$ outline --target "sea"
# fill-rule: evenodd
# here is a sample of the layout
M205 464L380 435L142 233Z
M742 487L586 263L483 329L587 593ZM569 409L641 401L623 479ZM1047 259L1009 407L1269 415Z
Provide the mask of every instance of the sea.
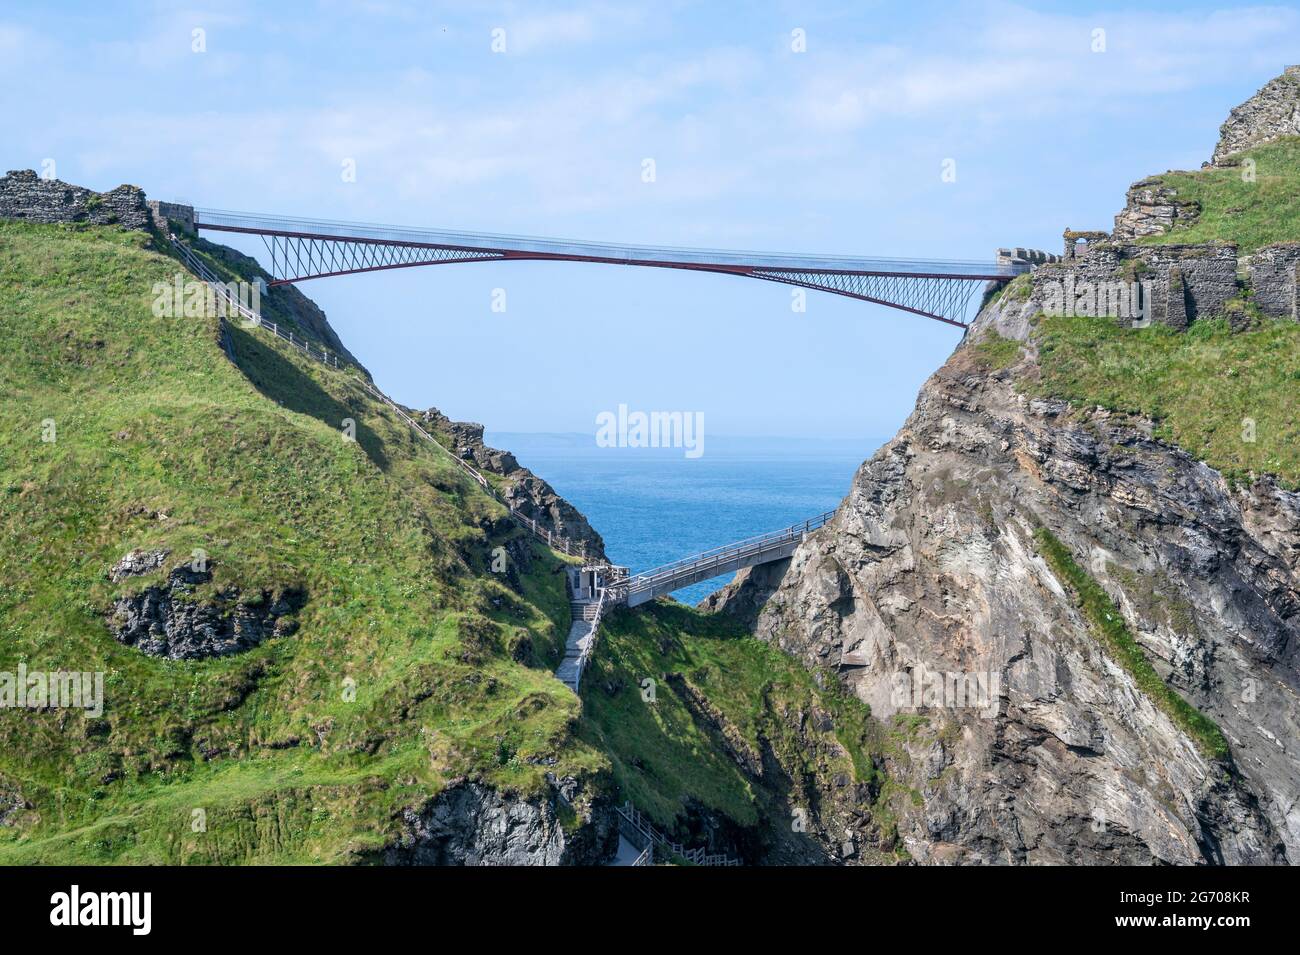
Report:
M884 439L769 438L709 436L702 455L689 459L682 449L597 447L593 434L488 432L484 439L491 446L512 451L521 464L543 478L586 516L605 541L608 558L635 573L694 554L792 525L836 508L848 492L855 470L883 443ZM735 576L730 574L676 591L674 598L692 605L726 584Z

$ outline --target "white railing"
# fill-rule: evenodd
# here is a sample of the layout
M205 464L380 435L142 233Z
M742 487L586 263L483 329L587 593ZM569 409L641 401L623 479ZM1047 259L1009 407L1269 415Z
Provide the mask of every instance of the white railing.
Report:
M761 554L802 540L804 535L823 526L834 516L835 511L828 511L816 517L780 530L726 545L672 562L632 576L623 586L627 594L640 593L678 580L705 573L701 579L717 575L706 573L713 568L720 568L730 562Z
M315 359L334 368L339 368L338 356L319 346L294 336L292 329L284 329L275 322L265 320L260 313L248 307L230 289L203 261L173 235L168 236L189 270L208 285L225 307L227 315L232 313L240 316L251 325L263 327Z
M645 841L646 847L634 865L649 864L640 862L641 857L653 858L652 846L657 845L667 850L672 854L694 865L717 867L738 867L743 865L742 861L717 853L710 853L702 847L691 849L669 839L648 821L629 800L624 806L615 808L620 818L620 825L626 824L640 839Z
M581 679L587 665L594 654L596 641L603 612L605 597L603 591L596 602L596 610L595 615L590 622L589 638L585 646L581 651L576 661L576 671L574 681L575 692L580 685Z

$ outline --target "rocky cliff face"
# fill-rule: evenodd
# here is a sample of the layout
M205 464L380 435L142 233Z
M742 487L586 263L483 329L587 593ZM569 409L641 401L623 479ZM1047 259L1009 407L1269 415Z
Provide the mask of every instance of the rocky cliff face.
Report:
M1181 330L1199 318L1225 315L1229 300L1247 290L1265 315L1294 318L1296 256L1290 246L1269 248L1240 263L1232 246L1137 247L1124 241L1164 231L1196 210L1136 185L1113 238L1080 258L1038 269L1020 291L1004 293L981 311L964 344L926 384L904 428L859 471L835 518L786 561L745 572L709 604L741 617L757 633L815 668L829 668L886 723L909 726L902 752L889 756L885 770L893 783L920 796L898 819L899 836L914 859L926 863L1291 863L1300 859L1300 497L1264 476L1240 487L1180 449L1155 439L1152 421L1030 396L1039 360L1030 322L1066 277L1104 282L1154 276L1155 318ZM1103 589L1162 681L1221 728L1231 752L1227 757L1209 751L1145 689L1104 638L1075 590L1044 553L1045 532ZM1294 67L1231 116L1215 159L1300 128L1293 121L1300 76ZM991 360L978 343L994 335L1021 342L1020 355L1008 364Z
M396 843L379 854L382 863L401 865L599 865L613 855L618 842L613 810L604 802L580 811L569 800L584 804L573 780L556 780L550 793L526 799L467 781L458 782L434 798L421 811L405 811L402 816L402 834Z
M1234 490L1215 471L1151 437L1150 423L1023 397L1011 386L1016 367L991 372L964 346L927 384L901 433L861 468L834 521L784 563L745 576L717 603L747 617L757 633L813 665L831 665L879 719L921 714L929 726L887 770L922 794L923 804L899 831L918 861L1100 863L1282 862L1300 857L1300 759L1300 703L1296 636L1300 626L1300 498L1265 481ZM1160 674L1188 700L1218 722L1230 740L1234 758L1223 763L1206 757L1110 657L1035 546L1034 528L1047 526L1116 600ZM1030 303L987 308L971 335L991 328L1022 338ZM912 691L937 685L934 675L987 686L988 699L962 701Z
M115 598L107 614L109 628L116 640L151 656L180 660L197 660L243 652L273 637L289 636L297 630L296 612L304 605L306 594L296 588L241 594L240 588L228 586L206 600L196 598L195 587L212 581L212 571L182 564L170 570L164 582ZM165 551L147 552L136 550L125 556L109 573L115 582L159 568L167 556Z

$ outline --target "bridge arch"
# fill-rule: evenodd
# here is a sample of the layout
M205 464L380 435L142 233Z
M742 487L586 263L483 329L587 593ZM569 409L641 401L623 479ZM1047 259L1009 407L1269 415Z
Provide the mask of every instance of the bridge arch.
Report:
M987 282L1005 282L1034 267L1029 259L1001 254L994 262L793 254L615 244L525 236L450 231L264 215L199 208L185 216L196 230L250 234L261 237L270 257L271 285L292 284L313 279L391 269L492 261L566 261L699 271L768 281L816 290L893 308L965 329L971 299Z

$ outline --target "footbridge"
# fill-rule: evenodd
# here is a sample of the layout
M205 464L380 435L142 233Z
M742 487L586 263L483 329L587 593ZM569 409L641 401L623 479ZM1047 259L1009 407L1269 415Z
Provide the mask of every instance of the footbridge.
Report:
M639 573L610 586L611 601L634 607L688 586L742 569L789 558L810 533L827 523L836 512L828 511L816 517L777 531L736 542Z
M773 532L728 544L629 576L626 568L603 563L568 568L567 579L571 605L571 625L564 658L555 674L576 693L584 670L594 650L602 615L612 606L635 607L688 586L746 568L789 558L809 534L827 523L836 512L828 511L813 518Z
M528 236L480 233L289 217L166 204L166 214L191 230L259 235L267 250L272 285L390 269L483 262L524 261L586 262L705 272L757 279L820 291L890 307L965 329L971 297L988 282L1005 282L1036 265L1034 259L1002 254L989 261L815 255L620 244Z

